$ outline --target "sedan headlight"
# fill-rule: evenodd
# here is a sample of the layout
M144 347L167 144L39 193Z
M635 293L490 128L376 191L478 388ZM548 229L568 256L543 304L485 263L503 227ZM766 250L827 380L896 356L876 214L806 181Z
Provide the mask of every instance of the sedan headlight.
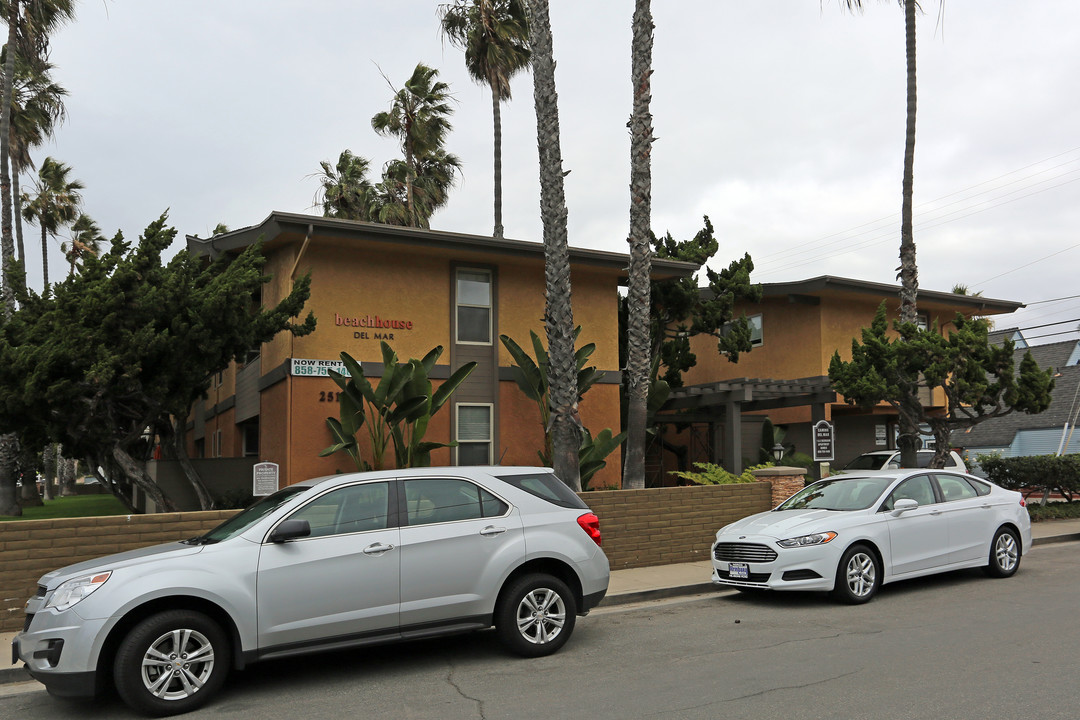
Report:
M829 532L815 533L788 539L781 540L776 543L782 547L789 548L806 546L821 545L829 542L837 536L837 533L830 531Z
M47 603L45 608L53 608L59 611L67 610L88 596L104 584L111 575L111 571L107 571L72 579L63 583L55 590Z

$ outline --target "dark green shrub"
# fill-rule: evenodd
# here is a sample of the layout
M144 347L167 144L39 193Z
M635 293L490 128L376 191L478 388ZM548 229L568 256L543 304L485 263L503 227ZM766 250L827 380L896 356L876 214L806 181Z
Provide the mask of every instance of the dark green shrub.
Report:
M1069 502L1050 502L1045 505L1041 505L1036 502L1029 502L1027 508L1032 521L1036 522L1044 520L1061 519L1073 519L1080 518L1080 501L1073 501Z
M989 479L996 484L1008 489L1017 490L1026 494L1046 490L1059 493L1069 501L1080 492L1080 456L1074 454L1061 456L1045 455L1006 458L996 455L978 455L977 460Z

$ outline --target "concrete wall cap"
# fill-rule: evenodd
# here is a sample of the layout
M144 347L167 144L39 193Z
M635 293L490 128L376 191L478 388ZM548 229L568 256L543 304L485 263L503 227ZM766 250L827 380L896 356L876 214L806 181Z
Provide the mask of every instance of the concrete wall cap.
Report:
M775 466L766 468L752 470L751 473L756 477L798 476L805 476L808 472L805 468L788 466Z

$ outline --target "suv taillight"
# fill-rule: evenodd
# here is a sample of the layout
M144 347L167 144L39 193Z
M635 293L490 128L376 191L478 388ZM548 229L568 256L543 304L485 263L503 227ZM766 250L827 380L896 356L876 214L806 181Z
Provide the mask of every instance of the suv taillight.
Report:
M590 537L598 546L602 546L602 541L600 529L600 524L598 516L591 512L582 515L577 518L578 524Z

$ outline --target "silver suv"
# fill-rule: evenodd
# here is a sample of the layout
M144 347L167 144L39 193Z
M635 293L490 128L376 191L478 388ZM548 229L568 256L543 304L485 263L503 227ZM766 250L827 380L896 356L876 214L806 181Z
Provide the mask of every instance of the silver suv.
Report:
M185 712L203 704L223 683L229 670L263 659L495 627L502 643L515 654L534 657L556 652L571 636L577 615L584 615L604 598L609 580L609 562L600 547L599 519L550 470L543 468L466 467L399 470L333 476L292 485L266 497L201 537L110 556L44 574L28 605L24 631L13 640L13 654L55 696L80 697L96 695L111 678L123 700L136 710L157 716Z

